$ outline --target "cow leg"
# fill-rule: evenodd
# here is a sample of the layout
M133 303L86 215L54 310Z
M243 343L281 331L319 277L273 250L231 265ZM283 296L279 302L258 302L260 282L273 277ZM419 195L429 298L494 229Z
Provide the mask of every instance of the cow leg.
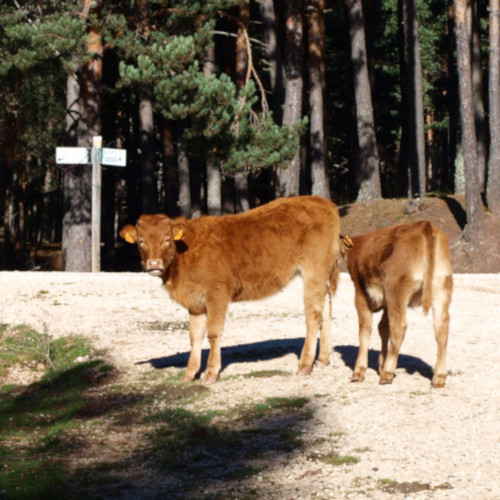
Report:
M400 349L405 335L407 326L406 317L406 305L407 301L397 293L395 293L397 303L388 303L388 312L390 336L390 340L387 355L385 359L379 382L381 384L391 384L394 378Z
M210 350L205 373L202 379L203 385L208 385L216 382L218 378L221 367L221 347L220 342L224 326L225 318L229 302L229 300L218 295L214 297L207 298L207 325L208 339L210 343Z
M306 337L299 361L298 374L305 375L311 373L316 351L318 332L322 326L325 297L327 290L327 285L326 280L318 282L318 279L311 279L304 275L304 295L306 326ZM322 352L322 364L327 361L330 353Z
M329 286L327 289L326 295L324 303L323 314L320 333L320 341L319 354L315 365L322 367L329 365L332 348L332 336L331 332L332 316L332 299L336 291L339 277L339 270L337 264L330 273Z
M433 319L436 342L437 342L437 359L432 380L432 387L440 388L444 387L447 375L446 362L446 353L450 318L448 309L451 299L451 277L445 277L444 283L440 283L433 291Z
M379 354L378 361L378 371L380 377L382 375L384 363L387 356L388 349L389 333L389 319L388 315L387 308L384 308L382 317L379 323L378 328L379 333L381 340L381 350Z
M200 369L201 363L202 341L206 329L207 315L205 314L190 314L189 326L191 349L186 371L182 378L182 382L188 382L193 381Z
M322 322L321 324L319 350L318 358L315 363L315 366L322 367L328 366L330 361L329 359L332 348L331 331L332 297L329 291L327 292L324 302Z
M373 315L370 309L365 296L361 291L356 291L355 298L355 304L358 315L359 327L359 347L353 374L351 378L351 382L362 382L365 377L365 373L368 366L368 351L373 319Z

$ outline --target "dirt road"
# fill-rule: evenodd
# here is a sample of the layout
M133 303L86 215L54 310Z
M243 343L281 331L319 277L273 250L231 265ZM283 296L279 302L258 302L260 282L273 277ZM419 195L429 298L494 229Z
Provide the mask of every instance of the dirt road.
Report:
M436 353L431 316L425 318L420 310L411 311L394 384L380 387L375 369L379 340L375 328L372 338L369 369L364 383L352 384L349 380L357 349L357 319L353 302L353 290L348 275L342 274L334 302L331 365L306 377L296 377L297 359L305 333L301 280L295 280L286 289L270 299L231 305L223 338L223 369L220 380L212 386L205 403L214 407L273 396L310 398L314 404L314 417L303 425L303 439L310 443L309 450L285 457L276 457L264 465L266 473L250 479L269 498L411 498L500 499L500 374L498 367L500 352L500 274L457 274L452 302L448 362L449 375L445 389L430 389L430 379ZM189 349L186 311L168 298L159 280L144 274L114 273L88 274L62 273L0 272L0 322L13 325L28 324L55 337L71 334L85 335L97 347L104 351L125 377L138 377L149 371L163 370L165 375L179 371L185 366ZM341 456L357 456L359 462L335 467L313 460L332 445ZM282 370L292 375L272 377L269 382L240 376L258 370Z

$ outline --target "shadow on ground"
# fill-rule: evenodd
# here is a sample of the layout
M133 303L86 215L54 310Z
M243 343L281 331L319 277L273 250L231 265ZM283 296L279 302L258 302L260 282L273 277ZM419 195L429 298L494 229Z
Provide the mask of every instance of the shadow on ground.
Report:
M293 338L295 339L277 340L272 340L232 346L222 348L221 352L222 362L222 370L233 363L254 362L273 359L284 356L288 354L294 354L299 357L304 342L304 338ZM169 356L151 359L139 362L136 364L150 364L153 368L161 369L171 367L186 367L189 356L189 352L185 352ZM206 363L209 351L207 348L202 351L202 370Z
M419 358L410 355L400 354L398 360L398 368L403 368L407 373L412 374L417 373L430 380L432 379L433 370L431 366ZM345 365L353 369L355 364L356 358L358 351L358 347L350 345L343 345L341 346L336 346L333 350L339 353ZM378 361L379 351L371 349L369 351L368 368L378 372Z

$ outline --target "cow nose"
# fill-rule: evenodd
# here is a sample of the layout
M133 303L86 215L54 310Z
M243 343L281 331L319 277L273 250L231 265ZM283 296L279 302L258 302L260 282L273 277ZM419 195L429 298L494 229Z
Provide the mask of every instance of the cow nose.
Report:
M146 263L146 269L149 273L154 274L160 274L164 269L163 260L161 259L148 259Z

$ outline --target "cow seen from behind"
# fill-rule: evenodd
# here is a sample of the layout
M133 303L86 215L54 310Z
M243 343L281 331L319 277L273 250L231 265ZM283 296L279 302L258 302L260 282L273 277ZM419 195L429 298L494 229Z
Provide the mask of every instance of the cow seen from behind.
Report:
M363 381L368 364L368 348L372 325L372 314L377 311L384 311L378 327L382 345L378 361L378 368L381 384L390 384L394 378L399 352L407 327L406 313L408 308L421 305L425 314L432 307L434 328L437 345L437 359L432 380L432 387L444 387L447 373L446 364L446 353L449 325L449 306L451 299L453 283L449 244L447 235L426 220L375 230L363 236L343 237L342 253L355 288L355 302L359 323L359 349L351 381Z
M210 349L206 370L201 382L208 384L215 382L221 369L221 338L228 306L231 302L261 299L282 290L298 273L303 277L306 326L306 337L299 361L299 374L311 373L316 352L317 335L320 330L320 343L317 364L328 365L331 348L331 299L337 286L338 274L337 260L340 256L340 224L337 206L330 201L313 195L279 199L241 214L220 216L208 216L197 219L176 218L172 219L162 214L142 215L135 225L126 225L119 233L128 243L137 243L143 268L151 274L160 277L171 297L188 310L191 351L183 381L192 381L200 370L203 335L207 330Z

